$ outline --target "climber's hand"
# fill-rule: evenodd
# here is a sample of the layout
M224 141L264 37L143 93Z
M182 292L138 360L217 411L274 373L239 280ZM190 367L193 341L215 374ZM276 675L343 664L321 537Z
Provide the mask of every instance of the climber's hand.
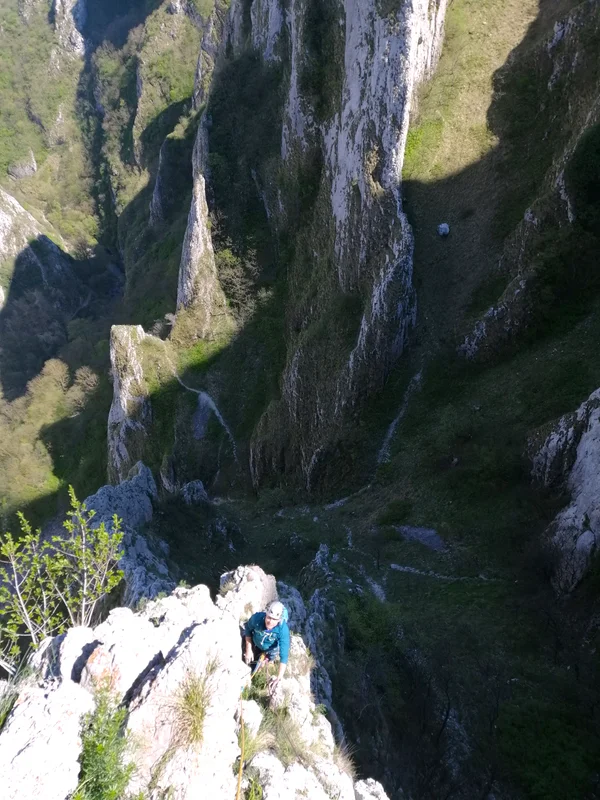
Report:
M253 659L253 654L252 647L247 645L244 656L244 660L247 665L250 665Z
M279 683L279 677L270 677L268 685L268 689L270 694L274 694L278 687Z

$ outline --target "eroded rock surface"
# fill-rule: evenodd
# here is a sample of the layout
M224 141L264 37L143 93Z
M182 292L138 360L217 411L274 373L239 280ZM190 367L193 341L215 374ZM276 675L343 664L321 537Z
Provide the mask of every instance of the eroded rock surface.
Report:
M0 760L4 794L9 800L33 797L68 800L78 783L82 717L94 707L93 691L100 685L109 686L128 708L129 757L137 766L128 790L154 800L168 795L174 800L208 797L234 800L237 781L233 767L241 752L238 741L242 708L247 737L258 731L266 717L283 704L288 709L285 716L296 729L295 744L306 756L280 760L277 742L266 737L263 748L249 760L266 800L299 800L303 798L350 800L388 800L382 787L373 781L354 784L352 778L337 765L331 726L315 705L309 685L313 660L300 636L293 634L288 671L269 707L253 701L241 702L241 689L248 683L250 671L241 658L240 615L260 608L265 599L275 597L275 579L254 566L239 568L227 576L218 604L212 602L207 587L179 588L166 597L150 602L138 614L123 608L113 610L106 621L94 629L75 629L46 643L43 655L33 662L46 675L45 680L22 687L15 706L0 736ZM205 715L200 740L192 741L182 717L185 691L192 681L203 686Z
M547 530L547 535L556 548L557 561L554 582L559 592L569 592L579 583L589 565L598 543L600 535L600 389L597 389L574 413L563 416L548 435L539 450L534 454L532 474L536 482L549 488L562 489L570 494L570 502L556 517Z
M85 41L82 33L87 17L86 0L54 0L53 9L55 27L61 49L72 56L83 57L85 53Z
M152 501L156 496L157 490L151 471L139 462L130 472L128 478L117 486L105 485L94 495L87 498L85 502L88 509L95 510L94 525L104 522L108 530L112 530L112 518L115 513L123 522L123 545L124 555L121 561L121 566L125 574L125 588L123 601L130 606L134 606L143 598L151 598L162 592L172 591L174 584L161 553L150 547L148 539L140 532L140 528L152 519Z
M125 480L130 470L142 455L148 425L151 418L151 409L146 389L142 364L141 346L147 336L141 326L113 326L111 330L110 347L111 369L113 380L113 398L108 419L108 462L109 480L116 482Z

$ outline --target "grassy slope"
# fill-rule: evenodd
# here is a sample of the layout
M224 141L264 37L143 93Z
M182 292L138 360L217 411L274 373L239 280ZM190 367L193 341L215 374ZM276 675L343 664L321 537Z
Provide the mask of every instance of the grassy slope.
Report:
M515 119L490 131L488 110L493 98L493 76L528 31L531 41L552 29L553 16L575 5L516 2L458 0L449 9L445 47L436 77L422 90L418 115L410 132L405 167L407 210L416 234L415 274L419 293L420 317L412 363L399 369L365 423L373 434L394 395L397 407L410 375L427 360L423 389L415 394L395 435L391 462L378 470L379 491L359 504L371 523L387 508L386 516L398 522L436 527L451 548L445 567L418 546L395 543L393 532L383 546L384 559L453 574L476 576L482 572L499 579L500 584L447 584L397 573L388 583L388 599L395 603L399 620L414 629L419 645L431 654L446 634L467 620L481 641L495 643L506 669L521 682L504 700L493 747L499 760L498 773L514 791L538 800L590 796L593 765L600 749L597 723L584 715L585 702L570 671L586 647L565 654L566 628L584 631L574 606L560 607L548 593L540 535L560 505L560 498L545 496L531 489L525 452L529 433L579 405L600 383L598 303L575 323L556 317L541 340L524 342L523 350L500 363L477 368L464 365L449 352L457 329L497 297L504 285L495 268L509 220L520 219L542 175L540 163L530 170L514 167L512 150L502 138ZM449 221L453 233L448 240L439 239L435 229L441 221ZM516 105L510 109L515 118L532 114L530 108ZM586 594L587 604L596 602L593 591ZM536 29L528 28L540 10Z
M17 183L7 178L8 189L40 220L49 219L70 245L94 244L101 233L112 248L115 234L96 215L92 183L95 178L100 204L108 199L100 176L109 163L120 202L122 238L130 278L127 295L120 307L106 302L89 317L70 321L64 333L65 342L55 361L29 384L26 394L11 404L0 396L1 472L0 497L8 522L19 507L37 522L54 513L70 482L81 497L93 492L106 480L106 421L110 400L108 337L111 322L140 321L147 327L174 307L179 263L191 192L191 154L195 133L195 118L189 111L201 32L185 17L170 15L157 0L102 7L92 4L90 17L93 52L80 80L81 61L64 61L58 78L47 67L55 37L46 14L39 12L27 25L17 17L16 0L1 10L3 47L0 59L0 97L4 114L0 130L1 167L27 156L31 146L38 161L38 174ZM157 231L148 232L149 205L160 145L169 133L167 181L172 200L165 223ZM103 252L95 262L79 261L83 277L101 298L105 276L97 277L112 258ZM95 101L101 100L105 111L102 131L93 131L98 119L90 108L89 67L97 69L98 85ZM26 111L28 104L50 132L62 103L64 122L62 143L48 139ZM141 52L144 59L144 90L137 115L136 61ZM98 378L85 373L78 379L76 373L82 366L90 369ZM133 150L137 147L140 168L133 163ZM173 48L172 32L180 38L180 46ZM211 4L200 3L202 14Z

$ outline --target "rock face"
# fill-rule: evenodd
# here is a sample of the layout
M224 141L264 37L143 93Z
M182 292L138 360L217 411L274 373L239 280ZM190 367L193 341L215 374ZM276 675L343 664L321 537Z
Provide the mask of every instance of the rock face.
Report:
M309 235L310 247L291 269L290 286L300 286L310 280L319 263L326 264L331 281L323 278L309 304L291 301L290 327L303 331L323 325L337 297L353 296L362 309L356 320L354 342L340 351L339 343L331 344L331 351L314 335L289 336L281 402L271 405L256 428L251 455L252 476L256 485L276 471L299 471L306 488L312 489L334 450L339 428L372 388L378 387L403 350L409 328L414 324L416 304L412 280L413 235L402 209L400 182L411 104L416 85L434 70L441 46L446 3L422 1L401 4L384 17L376 0L346 0L332 5L328 47L332 54L326 66L334 87L326 97L311 85L314 54L312 6L304 0L294 0L287 11L279 0L264 0L252 4L250 40L266 63L285 64L289 73L281 142L282 170L291 175L298 174L318 156L322 161L318 212ZM274 229L294 229L294 197L263 177L266 187L263 200ZM247 26L241 2L232 2L228 43L235 53L244 50ZM281 452L288 454L282 464Z
M206 158L208 143L206 120L203 115L198 132L193 154L193 170L194 182L193 195L183 247L179 272L177 303L177 309L193 307L195 316L198 320L198 335L202 338L207 338L215 329L215 317L225 312L225 299L218 280L213 248L209 225L205 183Z
M147 435L146 428L151 418L151 409L145 386L140 347L146 338L146 334L141 326L113 326L111 330L110 348L111 368L113 380L113 398L108 419L108 461L109 481L118 482L125 480L131 468L142 455L144 442Z
M152 502L157 493L155 482L149 469L139 462L130 471L128 478L115 487L108 485L101 488L96 494L89 497L85 501L87 508L95 510L94 524L105 523L107 529L111 529L114 513L123 521L123 545L124 555L120 565L125 574L125 589L123 601L130 606L135 606L143 598L153 597L162 592L169 592L175 587L161 553L153 552L146 537L138 530L152 519Z
M359 407L382 382L402 352L417 309L412 281L413 234L402 210L400 179L411 105L416 86L434 70L442 42L446 0L405 2L383 14L378 0L336 2L326 11L328 52L320 52L314 36L314 6L306 0L256 0L252 3L233 0L228 9L221 1L201 24L203 35L194 96L195 107L208 97L207 110L201 119L193 154L193 194L180 264L177 298L178 325L197 338L210 339L232 331L232 319L217 275L207 201L208 159L212 126L209 83L218 50L224 62L246 57L250 46L260 55L264 69L279 71L282 113L279 151L264 166L248 163L257 193L256 202L263 205L274 237L273 248L295 253L287 267L286 352L279 395L263 405L247 427L250 476L256 487L288 472L309 491L322 481L338 452L344 425L353 421ZM137 421L145 406L128 397L135 414L126 422L122 403L115 401L110 445L113 480L121 479L142 454L143 435ZM150 211L151 225L159 228L166 215L166 152L162 151ZM299 186L304 191L307 176L316 176L312 212L300 214ZM122 332L122 352L132 354L132 364L122 372L134 377L138 372L136 357ZM201 478L208 487L213 476L203 468L185 479ZM318 70L331 72L332 80L320 86ZM174 5L170 19L181 18L179 4ZM260 383L265 365L254 366ZM145 93L143 75L138 84L138 95ZM132 331L129 340L140 337Z
M30 150L28 159L16 163L9 166L7 171L10 176L16 180L32 176L37 172L37 163L33 151Z
M4 261L14 258L26 249L29 242L44 233L36 219L19 204L17 200L0 187L0 260Z
M86 0L54 0L53 10L55 27L61 49L70 56L83 57L85 53L85 41L83 37L83 30L87 16Z
M129 787L131 794L142 792L150 800L158 800L167 794L174 800L204 796L234 800L238 776L233 767L239 755L240 719L245 721L245 741L285 704L287 725L294 727L294 744L303 754L281 760L280 742L265 734L262 747L247 763L266 800L300 800L303 796L323 800L388 800L382 786L371 780L357 783L336 764L331 726L314 705L310 689L311 658L300 636L293 635L289 667L269 708L253 701L241 703L240 690L249 680L249 668L242 663L238 607L244 607L243 617L260 608L264 599L273 595L275 580L257 567L242 567L223 579L235 598L226 591L215 606L206 586L176 590L169 596L149 603L138 615L127 609L116 609L96 629L75 629L49 642L35 664L44 682L23 687L0 737L0 760L6 798L40 797L65 800L77 789L82 717L93 708L93 690L100 685L109 686L128 709L129 756L136 768ZM185 722L186 692L192 684L203 693L204 720L199 740L190 739Z
M22 690L0 736L0 765L3 785L2 796L7 800L22 800L26 798L43 797L49 800L64 800L77 788L79 768L78 758L81 747L81 717L93 709L93 697L81 687L68 679L58 684L47 687L32 685Z
M587 570L600 538L600 389L597 389L575 413L563 416L547 437L539 450L534 454L532 474L535 481L544 487L567 491L571 497L569 505L560 512L548 528L547 535L556 548L557 560L554 582L557 590L563 594L575 588Z

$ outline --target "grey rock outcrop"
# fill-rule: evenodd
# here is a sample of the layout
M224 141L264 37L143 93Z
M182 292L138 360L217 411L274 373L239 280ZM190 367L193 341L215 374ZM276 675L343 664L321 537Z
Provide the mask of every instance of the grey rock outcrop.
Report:
M162 592L172 591L174 584L160 551L156 552L151 548L147 538L138 530L152 519L152 501L156 496L157 490L151 471L140 462L131 471L128 479L116 486L106 485L85 501L87 508L95 510L94 525L104 523L109 531L112 527L112 518L115 513L123 522L123 547L124 555L121 561L121 567L125 574L125 588L123 602L129 606L134 606L143 598L153 597Z
M87 9L85 0L54 0L53 10L55 28L61 50L70 56L83 57L85 53L85 41L83 35L83 31L87 16Z
M554 578L555 588L562 593L569 592L580 582L590 564L600 539L600 389L597 389L580 407L576 412L562 417L533 456L532 476L537 483L548 488L564 490L570 494L570 502L554 519L546 533L556 550L557 560Z
M238 739L242 714L247 735L260 729L267 711L254 702L240 702L240 691L249 678L249 668L242 663L238 608L257 610L264 599L272 596L276 580L257 567L240 567L225 580L231 587L215 605L206 587L178 588L170 596L150 602L137 615L125 608L112 611L106 621L94 629L75 629L49 642L36 668L47 671L45 681L24 686L0 736L0 759L4 793L8 800L35 797L65 800L77 789L82 719L94 707L93 690L107 684L126 705L129 757L136 765L128 790L156 800L168 794L173 800L186 800L201 796L234 800L237 780L232 768L240 754ZM325 717L318 713L310 691L311 658L300 636L293 634L289 667L272 703L272 710L285 703L286 717L297 729L295 744L311 756L286 765L278 758L277 742L265 735L263 750L249 760L266 800L296 800L307 796L317 800L388 800L381 786L372 781L356 783L335 762L333 733ZM191 680L203 686L205 711L201 741L194 742L182 733L182 699Z
M0 260L4 261L15 257L25 249L30 241L43 233L39 224L35 218L19 204L17 200L0 187Z
M80 766L78 760L81 744L81 717L93 709L93 698L87 691L70 680L46 687L31 685L22 690L0 735L0 773L2 777L2 795L5 800L21 800L38 797L48 800L66 800L77 787Z
M198 131L193 156L193 175L194 179L193 194L183 246L180 266L177 299L177 309L193 307L195 316L198 317L199 336L204 339L215 329L213 324L215 315L225 313L225 300L218 279L211 236L210 232L205 180L206 160L208 149L208 136L205 116L203 116Z
M28 158L10 165L7 170L8 174L13 178L18 180L23 178L30 177L37 172L37 163L33 151L30 150Z
M130 470L142 455L144 442L147 435L146 427L151 420L151 409L145 385L140 346L147 337L141 326L113 326L111 330L110 347L111 369L113 380L113 398L108 419L108 465L109 481L118 482L125 480Z
M0 187L0 262L8 266L7 280L0 298L0 306L4 303L9 293L15 297L34 287L40 287L46 298L50 298L58 314L64 314L69 318L89 301L89 293L78 278L72 268L73 260L54 240L63 243L61 238L48 222L41 223L11 195Z

